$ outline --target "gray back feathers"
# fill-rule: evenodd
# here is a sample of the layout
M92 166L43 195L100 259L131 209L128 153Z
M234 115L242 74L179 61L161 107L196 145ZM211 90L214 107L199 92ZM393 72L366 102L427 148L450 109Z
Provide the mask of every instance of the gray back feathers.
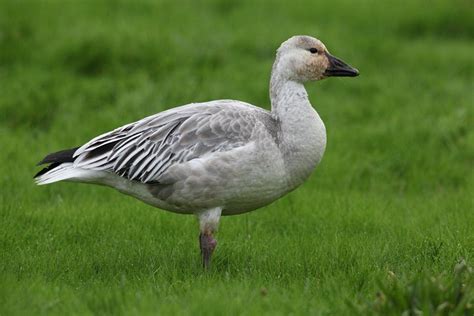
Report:
M119 128L111 132L98 136L77 150L74 155L75 159L75 166L86 169L112 171L128 179L146 183L151 182L159 182L162 175L173 165L178 164L216 152L227 151L244 145L251 141L255 128L271 128L272 120L269 112L242 102L229 100L221 100L204 103L191 104L165 111Z

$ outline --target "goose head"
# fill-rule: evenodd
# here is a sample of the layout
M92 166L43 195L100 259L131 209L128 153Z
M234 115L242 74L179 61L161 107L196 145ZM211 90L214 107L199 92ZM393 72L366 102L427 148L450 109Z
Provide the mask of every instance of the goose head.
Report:
M318 39L308 36L294 36L281 44L277 51L277 58L273 69L286 79L301 82L320 80L329 77L335 76L346 77L351 77L358 76L358 70L350 66L340 59L330 54L325 45Z

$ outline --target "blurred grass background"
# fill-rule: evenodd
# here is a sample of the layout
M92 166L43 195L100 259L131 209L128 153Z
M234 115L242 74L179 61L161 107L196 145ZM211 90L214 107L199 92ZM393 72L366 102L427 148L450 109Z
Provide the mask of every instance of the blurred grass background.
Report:
M310 314L321 315L382 314L421 310L428 314L472 313L472 272L461 280L462 301L445 294L456 289L453 267L463 259L471 266L474 259L473 165L474 161L473 113L474 109L474 9L471 1L292 1L24 1L2 0L0 4L0 314L214 314ZM98 134L165 109L192 102L226 98L243 100L269 109L268 82L275 51L281 42L296 34L314 35L324 42L332 53L358 68L362 75L354 79L332 79L307 86L311 101L324 120L328 131L328 146L322 163L307 183L288 196L257 212L223 219L212 273L201 272L197 241L197 225L194 218L155 210L151 207L106 188L66 183L38 188L33 182L34 164L49 152L80 145ZM397 287L387 286L387 275L397 279ZM445 290L431 279L446 281ZM422 290L413 292L413 283Z

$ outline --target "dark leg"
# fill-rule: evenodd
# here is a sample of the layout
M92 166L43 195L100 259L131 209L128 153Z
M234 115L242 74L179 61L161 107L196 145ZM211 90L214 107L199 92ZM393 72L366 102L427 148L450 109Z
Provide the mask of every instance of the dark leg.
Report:
M200 231L199 240L201 252L202 259L202 263L205 270L209 269L211 261L211 256L217 245L217 241L214 239L213 235L217 230L218 225L222 210L223 209L219 207L215 207L204 211L196 212L199 221Z
M217 241L213 238L212 233L208 232L205 232L200 234L199 239L202 258L203 265L204 269L208 270L210 266L211 258L212 254L217 245Z

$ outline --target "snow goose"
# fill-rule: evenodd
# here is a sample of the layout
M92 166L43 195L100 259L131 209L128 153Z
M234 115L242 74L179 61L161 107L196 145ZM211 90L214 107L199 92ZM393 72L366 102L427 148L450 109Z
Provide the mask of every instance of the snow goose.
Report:
M233 215L255 210L272 202L293 190L305 181L321 160L326 146L325 126L318 114L311 105L303 83L333 76L358 76L358 71L330 54L322 42L310 36L293 36L278 48L271 74L270 87L271 112L244 102L232 100L221 100L184 105L145 118L96 137L82 146L49 154L38 165L50 164L34 176L38 185L42 185L64 180L107 185L156 207L173 212L197 215L200 227L199 243L204 267L209 268L211 256L217 243L213 236L216 231L221 215Z

